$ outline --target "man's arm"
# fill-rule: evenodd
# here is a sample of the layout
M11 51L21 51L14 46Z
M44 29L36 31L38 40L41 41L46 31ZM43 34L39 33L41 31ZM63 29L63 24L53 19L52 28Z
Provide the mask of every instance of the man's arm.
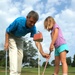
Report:
M36 46L39 50L39 51L42 55L44 53L40 42L35 42Z
M4 49L7 50L8 50L9 44L9 35L6 31L5 38L5 42Z
M49 58L49 54L43 52L42 46L40 42L35 42L36 46L39 50L39 51L43 57L48 58Z

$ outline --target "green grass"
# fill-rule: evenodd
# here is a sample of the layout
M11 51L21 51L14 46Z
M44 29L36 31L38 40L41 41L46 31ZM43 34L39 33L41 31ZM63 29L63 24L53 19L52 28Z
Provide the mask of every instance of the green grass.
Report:
M38 69L36 68L23 68L22 71L22 75L38 75Z
M45 74L46 75L52 75L54 71L54 67L50 67L46 69ZM75 67L69 67L68 71L68 75L75 75ZM59 75L62 75L62 67L60 65L60 68ZM40 70L43 71L43 69ZM40 74L42 75L42 73Z
M22 74L20 75L38 75L38 70L38 68L22 68ZM46 75L52 75L54 71L54 67L50 67L46 69L45 74ZM69 67L68 74L69 75L75 75L75 67ZM5 69L4 68L0 68L0 75L5 75L5 71L4 73ZM42 74L44 68L40 68L40 74L39 75L43 75ZM60 68L59 75L62 75L62 69L60 65ZM9 75L9 71L8 74Z

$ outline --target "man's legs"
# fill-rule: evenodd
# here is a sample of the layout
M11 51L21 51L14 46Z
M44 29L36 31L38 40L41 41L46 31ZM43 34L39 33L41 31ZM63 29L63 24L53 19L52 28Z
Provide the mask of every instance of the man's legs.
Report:
M17 38L16 40L18 51L18 55L17 53L18 57L18 61L17 59L18 63L17 61L17 67L18 75L21 75L22 61L23 57L23 39L21 38Z
M18 69L17 67L18 71L18 75L21 75L21 71L22 65L22 60L23 56L21 54L23 50L19 50L18 53Z
M22 61L23 57L23 40L21 39L17 39L17 43L18 51L18 64L17 62L18 68L17 66L18 71L18 75L21 75Z
M10 75L21 75L21 69L22 65L23 53L23 49L22 51L23 47L23 42L21 38L10 38L9 41L9 57L10 61L9 59L10 63Z
M10 75L17 75L17 48L15 40L12 38L10 38L9 41L9 56L10 68Z

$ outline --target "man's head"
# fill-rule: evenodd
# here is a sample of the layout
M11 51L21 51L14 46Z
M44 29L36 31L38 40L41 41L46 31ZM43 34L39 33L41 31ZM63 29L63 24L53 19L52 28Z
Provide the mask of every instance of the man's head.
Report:
M26 19L27 17L27 22L26 23L27 27L32 28L30 27L34 26L37 21L38 21L39 17L38 13L34 11L30 11L27 16Z

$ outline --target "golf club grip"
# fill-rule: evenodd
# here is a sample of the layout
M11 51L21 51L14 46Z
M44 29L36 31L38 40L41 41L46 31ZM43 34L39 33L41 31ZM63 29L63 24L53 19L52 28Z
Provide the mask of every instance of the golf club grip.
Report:
M51 50L49 53L50 56L51 52Z

